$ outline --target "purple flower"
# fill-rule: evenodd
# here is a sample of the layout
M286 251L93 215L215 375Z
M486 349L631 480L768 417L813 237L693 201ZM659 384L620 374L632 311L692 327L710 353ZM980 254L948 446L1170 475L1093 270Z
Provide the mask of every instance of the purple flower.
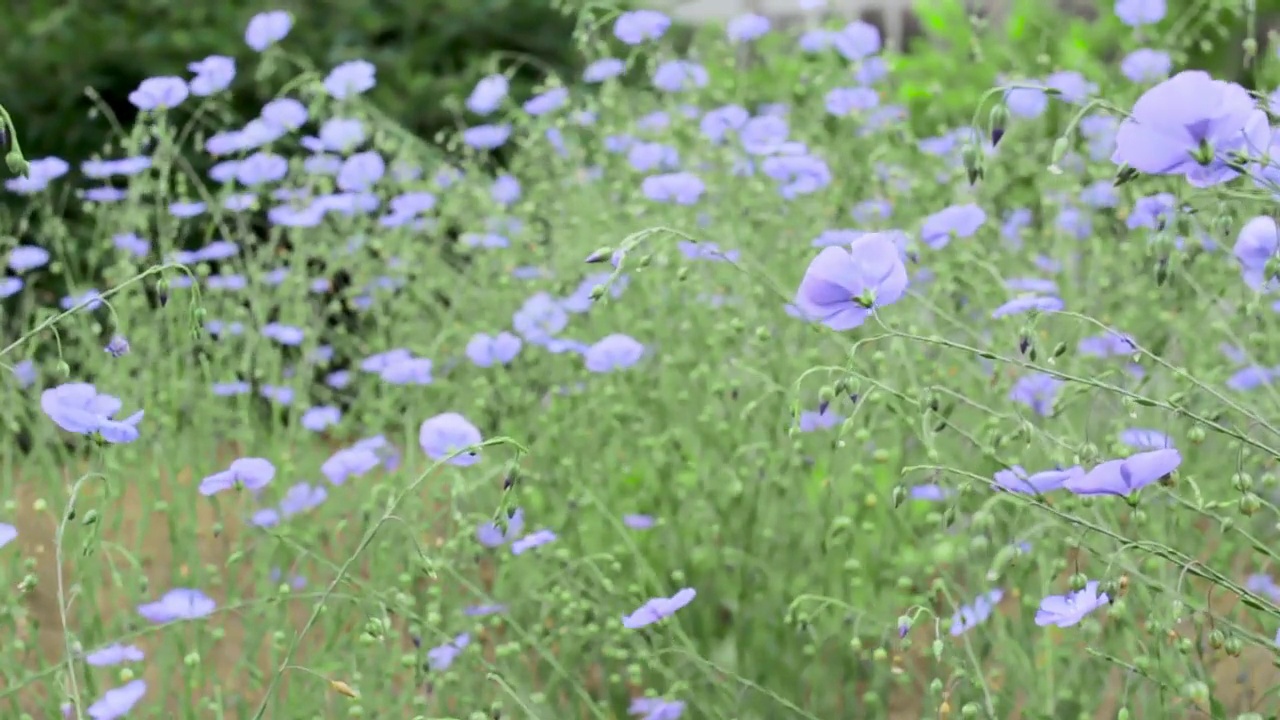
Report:
M479 115L487 115L497 110L509 92L509 83L506 77L500 74L493 74L481 79L473 89L466 102L466 106L470 111Z
M1257 291L1268 289L1274 285L1274 279L1266 276L1268 262L1280 253L1280 237L1275 220L1268 216L1258 216L1247 222L1240 231L1232 252L1241 265L1243 279L1248 286Z
M1083 338L1078 345L1078 350L1081 354L1099 357L1120 356L1126 356L1133 355L1138 349L1131 337L1113 330L1109 330L1100 335Z
M135 679L124 685L107 691L87 709L88 717L92 720L116 720L127 715L146 693L147 687L146 682L141 679Z
M691 588L684 588L671 597L658 597L649 600L631 614L622 618L623 625L628 629L639 629L657 622L672 615L677 611L690 603L696 597L696 591Z
M1041 494L1060 488L1067 480L1081 476L1085 473L1082 467L1076 466L1063 470L1053 470L1043 471L1028 475L1021 466L1015 465L1010 468L995 473L994 480L999 487L1005 490L1018 493Z
M159 600L138 606L137 611L144 619L157 624L176 621L197 619L210 615L216 608L216 602L197 589L178 588L166 592Z
M655 40L661 38L671 26L671 19L663 13L651 10L636 10L621 13L615 21L613 31L616 38L629 45L638 45L647 40Z
M271 462L262 458L248 457L234 460L227 469L204 478L199 485L199 492L207 497L226 490L245 488L253 492L258 492L267 486L275 476L276 470Z
M244 39L246 44L252 49L258 52L262 51L286 37L291 29L293 22L292 16L286 11L278 10L260 13L251 18L246 28Z
M234 58L220 55L211 55L198 62L189 63L187 67L195 76L190 82L189 87L191 94L201 97L211 96L227 88L235 77L236 67Z
M624 524L631 529L643 530L650 529L655 525L655 518L649 515L643 514L625 514L622 519Z
M616 77L625 71L625 64L622 60L615 58L604 58L593 62L584 69L583 76L583 82L591 84L597 84Z
M18 530L12 525L4 523L0 523L0 548L1 548L7 545L18 537Z
M129 102L139 109L145 111L174 109L189 97L189 88L185 80L178 77L166 76L149 78L142 81L137 88L128 95Z
M844 416L826 409L816 411L802 411L799 416L798 425L800 431L808 433L835 427L844 421Z
M373 88L376 83L376 67L368 61L357 59L341 63L333 68L323 81L323 86L330 96L338 100L344 100L364 93Z
M508 606L501 604L480 604L482 605L471 606L464 608L463 613L468 616L475 617L480 617L504 613L508 610Z
M1044 81L1045 85L1058 91L1062 100L1071 103L1084 103L1088 97L1097 91L1097 86L1089 81L1077 71L1066 70L1052 73Z
M1275 373L1272 369L1253 365L1239 369L1226 381L1226 385L1233 390L1240 391L1246 391L1271 383Z
M469 466L480 462L480 453L478 449L468 449L483 442L481 432L463 416L454 412L446 412L425 420L420 426L419 435L419 445L428 457L434 460L441 460L456 452L463 451L448 461L451 465L462 466Z
M921 240L932 249L941 249L947 246L952 238L969 238L986 222L986 212L976 204L952 205L924 219L921 231Z
M466 355L478 367L486 368L495 365L507 365L519 354L523 344L520 338L508 332L502 332L494 336L478 333L468 342L466 349Z
M1154 450L1174 447L1174 443L1168 435L1157 430L1144 428L1130 428L1120 432L1120 442L1134 448L1142 450Z
M318 432L338 423L341 419L342 413L338 407L329 405L317 406L308 409L303 413L300 421L303 427L314 432Z
M655 87L666 92L679 92L685 90L705 87L709 80L709 75L705 67L692 61L684 60L669 60L659 65L654 71L653 82Z
M1036 413L1042 416L1047 416L1052 413L1055 400L1063 384L1061 380L1044 373L1035 372L1018 379L1011 390L1010 399L1028 406Z
M394 385L430 385L433 381L433 361L425 358L408 357L399 359L389 364L380 374L381 380Z
M336 486L347 482L347 478L357 478L373 469L377 468L381 461L376 453L368 448L360 447L346 447L330 456L320 467L320 473Z
M934 502L940 502L945 500L952 495L953 491L937 484L922 484L910 487L909 494L912 499Z
M882 42L879 29L875 26L864 21L859 20L850 23L833 35L832 41L837 51L846 59L852 61L858 61L881 52Z
M476 534L478 541L487 547L498 547L511 541L522 534L525 525L523 508L516 508L508 518L506 532L500 530L496 524L492 522L483 523L477 527Z
M553 541L557 538L556 534L552 531L548 529L541 529L515 541L511 545L513 555L520 555L529 550L546 544Z
M672 203L680 205L693 205L697 203L705 192L706 186L698 176L688 172L651 175L643 179L641 190L647 198L656 202Z
M730 41L737 43L750 41L758 38L768 33L771 27L771 23L768 17L754 13L748 13L731 18L726 25L726 32Z
M1050 312L1061 311L1064 307L1063 301L1056 297L1029 295L1016 298L1005 303L998 307L992 312L991 317L995 319L1015 314L1021 314L1031 312Z
M624 334L611 334L588 347L584 354L584 363L587 370L594 373L606 373L629 368L638 363L645 353L645 346L633 338Z
M1118 131L1112 161L1151 175L1183 175L1193 187L1207 187L1229 181L1240 173L1228 164L1242 162L1244 157L1261 154L1270 146L1271 129L1265 112L1258 107L1249 92L1235 83L1216 80L1203 71L1194 70L1182 72L1146 91L1136 102L1129 117L1123 120Z
M1176 198L1170 193L1157 193L1157 194L1137 199L1133 210L1126 220L1126 225L1129 229L1144 228L1159 230L1163 228L1169 219L1173 217L1176 207Z
M1164 19L1167 11L1166 0L1117 0L1115 4L1115 13L1126 26L1137 27L1157 23Z
M48 417L61 428L69 432L88 435L95 433L108 443L131 443L139 438L137 426L145 414L141 409L123 420L111 419L122 408L122 402L114 396L99 393L93 385L88 383L69 383L42 391L41 408Z
M829 114L839 117L847 116L853 113L873 109L879 104L879 93L872 88L860 87L848 87L829 90L824 99L826 109Z
M132 645L113 644L85 654L86 663L93 666L109 666L132 662L140 662L144 660L145 656L142 650Z
M1171 474L1181 464L1182 458L1178 450L1172 447L1135 454L1123 459L1112 460L1101 463L1084 475L1068 479L1062 486L1068 490L1079 495L1113 495L1126 496Z
M280 512L285 518L305 512L321 505L327 498L327 491L324 487L303 482L291 486L286 492L280 503Z
M514 330L532 343L544 344L565 329L568 323L569 317L563 306L547 293L539 293L529 298L513 316L512 322Z
M562 107L569 100L569 93L566 88L557 87L535 96L524 103L522 109L531 116L538 116L549 114Z
M995 589L976 598L972 604L964 605L959 608L951 624L950 631L951 636L958 636L986 621L990 616L995 607L1003 597L1004 593L1001 589Z
M639 720L678 720L684 711L685 703L681 701L671 701L661 698L644 697L632 699L627 714L641 716Z
M22 273L42 267L48 263L50 256L48 251L37 246L19 245L11 250L8 261L9 267L16 273Z
M1109 601L1107 594L1098 592L1099 581L1089 581L1082 590L1064 595L1048 596L1041 601L1035 617L1035 623L1039 626L1047 626L1051 625L1064 628L1076 625L1086 616Z
M122 357L130 351L130 345L127 339L123 335L115 334L104 348L104 352L116 358Z
M64 159L54 157L31 159L27 175L23 177L15 177L6 180L4 184L5 188L17 194L28 195L38 193L46 189L50 182L63 176L69 171L70 166Z
M1121 62L1121 73L1134 83L1145 83L1167 78L1172 69L1172 59L1169 54L1163 51L1147 48L1140 48L1129 53Z
M827 247L810 263L797 291L794 303L803 316L816 318L829 328L839 331L851 330L862 325L875 309L895 303L905 294L908 278L898 247L887 233L870 233L854 240L848 250L838 247Z
M1035 118L1044 113L1048 105L1048 97L1041 89L1020 87L1007 90L1005 94L1005 103L1011 115L1026 118Z
M467 632L455 637L452 641L436 647L428 651L427 655L429 668L434 671L444 671L453 664L457 657L470 643L470 636Z
M1245 589L1256 594L1263 594L1269 596L1273 602L1280 601L1280 588L1269 574L1253 574L1248 577L1244 584Z

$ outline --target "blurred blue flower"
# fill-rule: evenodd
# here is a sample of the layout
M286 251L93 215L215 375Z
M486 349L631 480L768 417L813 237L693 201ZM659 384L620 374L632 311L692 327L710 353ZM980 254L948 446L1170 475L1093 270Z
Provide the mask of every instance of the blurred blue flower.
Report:
M293 17L286 11L279 10L260 13L252 17L247 25L244 38L246 44L252 49L258 52L263 52L268 47L278 42L287 36L293 25Z
M448 461L451 465L468 466L478 463L481 459L479 449L466 449L484 442L479 430L460 414L453 412L446 412L425 420L419 427L419 444L424 453L433 460L441 460L456 452L466 450Z
M479 80L466 100L466 106L470 111L479 115L487 115L497 110L509 93L509 82L505 75L493 74Z
M199 590L186 588L176 588L165 593L159 600L138 606L137 611L144 619L159 624L182 620L200 619L209 615L216 609L216 602Z
M1002 589L995 589L976 598L973 603L961 606L954 617L950 629L950 635L958 636L972 629L988 619L1004 595Z
M376 66L365 60L358 59L343 62L333 68L323 80L323 85L327 93L333 98L341 101L364 93L373 88L376 83Z
M1089 581L1082 590L1062 595L1048 596L1041 601L1035 617L1036 626L1045 626L1070 627L1079 623L1086 616L1111 600L1107 594L1098 592L1099 581Z
M142 662L145 658L143 651L134 645L124 645L116 643L98 649L85 654L85 662L92 666L109 666L132 662Z
M726 34L730 42L738 43L751 41L763 36L768 33L771 27L771 22L768 17L755 13L748 13L731 18L726 25Z
M234 460L227 469L204 478L199 485L200 495L211 496L222 491L244 488L256 493L266 487L276 475L276 469L271 462L262 458L248 457Z
M443 671L449 668L465 648L470 644L471 636L467 633L462 633L449 642L431 649L427 652L428 666L433 671Z
M655 40L661 38L671 26L671 18L660 12L652 10L635 10L620 13L615 21L613 29L615 37L629 45L637 45L649 40Z
M476 366L485 368L497 365L507 365L520 353L523 343L519 337L507 332L501 332L494 336L478 333L471 338L466 347L466 355Z
M669 617L682 608L688 605L696 596L696 590L689 588L684 588L671 597L657 597L649 600L631 614L623 617L622 621L625 628L630 629L639 629L647 626Z
M139 438L137 426L145 413L141 409L123 420L113 420L114 415L122 408L121 400L113 396L98 392L94 385L87 383L68 383L42 391L41 408L48 417L61 428L69 432L88 435L95 433L108 443L131 443Z
M146 693L147 685L143 679L135 679L122 686L108 690L87 708L87 716L93 720L117 720L126 716Z
M1111 495L1126 496L1171 474L1183 461L1178 449L1166 448L1138 453L1125 458L1103 462L1081 476L1068 479L1063 486L1068 490L1079 495Z

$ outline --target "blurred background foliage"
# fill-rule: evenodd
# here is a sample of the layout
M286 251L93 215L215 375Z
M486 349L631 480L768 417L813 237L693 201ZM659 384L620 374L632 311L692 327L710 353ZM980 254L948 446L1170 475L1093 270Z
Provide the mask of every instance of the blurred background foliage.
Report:
M551 71L570 81L583 64L572 40L579 8L548 0L321 0L263 2L259 0L178 1L172 0L114 0L106 4L89 0L16 0L0 4L0 28L5 28L0 54L0 99L17 120L24 148L31 157L56 155L75 162L99 150L114 131L106 121L87 117L92 105L84 90L92 87L126 128L135 114L126 97L145 78L157 75L186 75L186 65L215 53L234 57L242 71L234 87L232 114L242 121L252 118L276 88L254 85L250 51L243 42L244 26L255 13L271 9L289 10L295 16L295 30L284 43L292 54L305 57L322 71L342 61L359 58L377 65L378 85L368 98L383 112L420 137L427 138L458 123L441 98L465 96L473 82L494 68L494 56L505 59L501 70L514 69L513 92L519 98Z

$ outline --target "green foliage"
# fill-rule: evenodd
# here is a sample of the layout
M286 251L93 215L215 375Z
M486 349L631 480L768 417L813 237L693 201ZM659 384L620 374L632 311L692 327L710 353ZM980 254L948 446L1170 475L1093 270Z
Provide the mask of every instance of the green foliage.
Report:
M100 5L78 0L68 3L39 0L0 6L0 27L6 28L0 55L0 98L18 117L31 154L84 158L99 150L115 130L101 119L87 118L92 105L83 90L93 88L127 126L134 115L125 98L143 78L158 75L186 75L186 65L213 53L234 56L242 67L251 63L253 55L242 40L246 21L263 6L246 0L186 3L160 0L128 0ZM423 138L456 125L455 113L440 101L466 91L481 74L498 66L518 68L517 86L525 92L550 71L570 79L581 65L572 45L575 15L544 0L456 0L428 3L393 0L282 2L277 6L294 14L296 31L285 41L290 50L323 70L343 60L362 58L377 64L380 82L374 97L380 109ZM238 83L232 118L248 120L274 91L245 76Z

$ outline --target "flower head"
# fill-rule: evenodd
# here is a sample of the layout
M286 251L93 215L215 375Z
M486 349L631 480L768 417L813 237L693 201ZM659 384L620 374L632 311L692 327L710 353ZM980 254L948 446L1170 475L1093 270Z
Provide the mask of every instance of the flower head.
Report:
M671 597L659 597L651 599L631 614L623 617L623 626L629 629L637 629L645 627L672 615L677 611L690 603L696 595L696 591L691 588L684 588Z
M1089 581L1083 589L1063 595L1048 596L1042 600L1035 616L1035 623L1040 626L1070 627L1076 625L1086 616L1110 601L1107 593L1098 593L1099 581Z
M269 461L263 458L250 457L234 460L227 469L204 478L199 485L199 492L206 497L220 492L244 487L256 493L267 486L275 476L275 466Z
M1125 458L1103 462L1084 475L1068 479L1063 486L1072 492L1081 495L1115 495L1126 496L1169 475L1181 464L1182 458L1178 450L1173 448L1164 448L1135 454Z
M1258 156L1269 148L1272 132L1265 113L1244 88L1234 83L1216 80L1203 71L1193 70L1179 73L1146 91L1136 102L1129 117L1122 122L1117 133L1113 162L1127 165L1140 172L1156 175L1182 175L1194 187L1207 187L1231 180L1240 173L1235 167L1244 160L1236 157Z
M98 392L91 383L69 383L45 390L41 395L41 408L52 421L66 431L85 435L96 434L108 443L131 443L139 438L137 426L143 417L143 411L139 411L122 420L112 419L122 406L122 402L116 397Z
M188 620L201 618L210 615L216 608L216 602L197 589L178 588L166 592L159 600L138 606L137 611L142 617L153 623L166 623L178 620Z
M874 309L895 303L904 295L908 284L907 272L897 245L888 234L870 233L853 240L848 250L838 247L827 247L811 262L800 284L794 303L803 316L817 318L820 322L837 331L850 330L863 324Z
M428 419L421 424L419 432L419 444L428 457L434 460L441 460L456 452L465 450L449 460L449 464L460 466L470 466L480 461L479 449L469 449L481 443L483 438L479 430L464 417L456 412L446 412Z

